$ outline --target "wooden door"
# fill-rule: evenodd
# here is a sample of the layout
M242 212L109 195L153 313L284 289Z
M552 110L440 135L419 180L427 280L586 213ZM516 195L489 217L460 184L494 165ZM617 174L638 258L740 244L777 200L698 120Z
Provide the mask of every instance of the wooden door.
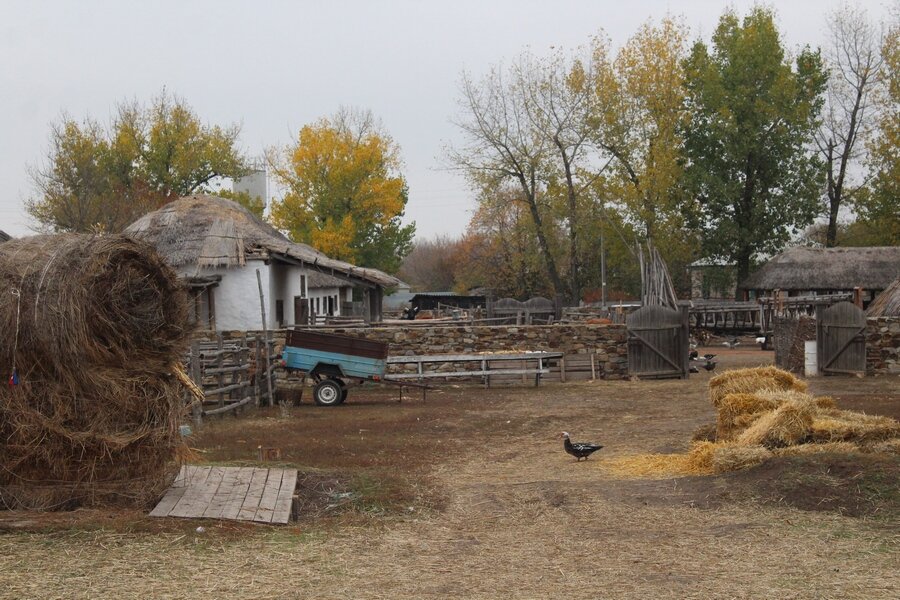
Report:
M865 342L866 320L865 314L860 308L849 302L840 302L820 311L817 317L817 360L819 372L825 374L833 373L854 374L865 372L866 347Z
M674 377L684 378L688 377L689 342L687 310L678 311L660 306L646 306L629 315L626 320L628 336L628 360L629 374L645 377L659 378Z

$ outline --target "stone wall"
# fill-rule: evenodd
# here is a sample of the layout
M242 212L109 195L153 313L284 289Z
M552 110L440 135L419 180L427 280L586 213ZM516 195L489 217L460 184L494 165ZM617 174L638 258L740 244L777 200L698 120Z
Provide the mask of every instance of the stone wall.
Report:
M465 354L518 351L547 351L562 352L568 355L595 355L598 378L621 379L627 375L627 333L624 325L600 325L574 323L550 325L513 326L405 326L351 328L316 328L318 332L351 335L388 343L391 356L448 354ZM277 347L282 347L285 339L285 330L273 332ZM238 338L246 332L222 332L225 338Z
M866 345L866 375L880 375L885 374L900 375L900 317L867 318Z
M805 341L816 341L816 322L814 318L805 316L800 318L778 317L773 318L773 342L775 354L775 364L779 367L794 373L803 374L805 366Z

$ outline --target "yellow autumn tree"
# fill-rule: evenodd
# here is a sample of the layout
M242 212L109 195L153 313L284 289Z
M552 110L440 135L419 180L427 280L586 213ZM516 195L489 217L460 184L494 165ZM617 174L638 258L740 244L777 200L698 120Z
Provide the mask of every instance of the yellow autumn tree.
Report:
M324 118L301 129L296 143L270 153L270 162L276 175L288 191L283 199L273 204L271 214L273 225L289 232L293 239L307 243L330 256L364 266L395 272L411 247L416 226L400 224L408 198L406 182L400 171L402 165L398 146L375 119L371 112L342 110L330 118Z
M599 38L594 42L595 100L591 117L595 142L612 157L612 173L606 179L606 195L637 234L653 241L662 249L673 273L682 271L678 267L691 261L699 244L689 227L693 208L683 190L683 142L679 132L686 116L683 60L686 55L687 30L683 23L667 16L657 25L647 21L630 39L612 59L606 40Z

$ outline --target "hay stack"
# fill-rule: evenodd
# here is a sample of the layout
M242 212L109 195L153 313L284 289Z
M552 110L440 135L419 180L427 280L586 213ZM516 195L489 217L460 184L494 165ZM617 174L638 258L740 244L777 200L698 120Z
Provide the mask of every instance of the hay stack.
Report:
M710 397L714 406L718 407L721 402L727 395L741 393L751 394L768 391L774 392L787 391L806 392L808 385L790 373L774 367L759 367L728 371L712 378L709 383Z
M108 502L141 506L157 498L171 481L176 453L181 443L177 430L183 404L180 385L171 374L185 348L187 332L187 298L174 273L150 246L122 236L66 235L28 237L0 245L0 328L6 335L0 346L0 369L11 371L14 360L21 383L0 388L0 507L53 508Z
M811 436L814 441L819 442L853 441L862 443L877 442L894 438L900 437L900 423L890 417L870 415L853 411L841 410L834 408L828 408L820 411L816 414L811 427Z

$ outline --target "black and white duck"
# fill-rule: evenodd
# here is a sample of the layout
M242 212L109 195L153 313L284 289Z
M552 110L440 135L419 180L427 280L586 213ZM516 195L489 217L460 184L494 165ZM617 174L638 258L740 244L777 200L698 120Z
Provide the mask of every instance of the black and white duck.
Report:
M568 432L562 432L561 436L564 440L564 450L571 455L575 456L577 460L586 459L593 453L603 448L604 446L590 443L572 443Z

